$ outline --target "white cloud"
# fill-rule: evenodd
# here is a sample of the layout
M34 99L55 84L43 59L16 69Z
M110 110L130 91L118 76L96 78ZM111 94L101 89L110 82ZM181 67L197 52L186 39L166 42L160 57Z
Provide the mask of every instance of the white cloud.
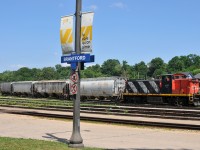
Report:
M95 63L86 63L83 65L87 68L88 67L95 66L97 64ZM64 67L70 67L72 65L65 63L61 63L61 66Z
M127 7L127 5L121 2L116 2L110 5L112 6L110 7L122 9L126 9Z
M27 67L25 65L19 64L13 64L9 66L12 70L17 70L23 67Z
M62 68L63 67L67 67L72 65L65 63L61 63Z
M94 11L98 9L97 5L90 5L89 8L90 10Z
M97 64L95 63L86 63L84 64L86 68L89 67L95 66Z

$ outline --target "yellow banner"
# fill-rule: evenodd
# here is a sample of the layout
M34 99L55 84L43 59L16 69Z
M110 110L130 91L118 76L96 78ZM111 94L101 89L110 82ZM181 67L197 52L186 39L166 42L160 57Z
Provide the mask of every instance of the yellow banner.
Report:
M66 54L70 54L73 50L73 16L66 16L61 18L60 34L60 38L62 50L62 54L64 55Z
M84 13L82 14L81 29L81 53L91 53L92 51L92 28L94 13L92 12L88 12L90 13Z

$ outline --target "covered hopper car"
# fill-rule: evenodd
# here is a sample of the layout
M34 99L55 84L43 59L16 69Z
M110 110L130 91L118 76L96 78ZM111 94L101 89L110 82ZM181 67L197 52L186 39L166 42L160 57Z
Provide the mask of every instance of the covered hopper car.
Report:
M12 94L11 84L13 83L10 82L4 82L0 83L0 92L3 94Z
M48 81L40 81L34 82L32 88L33 86L33 92L32 94L36 97L40 96L45 97L50 97L48 96L63 98L67 98L69 95L69 80L64 81L60 80L52 80Z
M83 99L86 98L97 98L101 99L106 98L113 99L118 100L116 99L121 99L126 86L126 82L125 78L117 77L104 77L100 78L94 78L82 79L81 82L81 89L80 87L81 96Z
M33 82L31 81L23 81L19 82L15 82L11 83L12 94L15 95L32 95L33 90L32 88Z

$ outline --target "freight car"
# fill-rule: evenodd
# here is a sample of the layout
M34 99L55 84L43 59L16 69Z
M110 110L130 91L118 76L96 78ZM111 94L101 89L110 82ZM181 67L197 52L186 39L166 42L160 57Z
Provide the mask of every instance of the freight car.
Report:
M3 94L10 94L8 95L12 94L11 84L13 83L10 82L4 82L0 83L0 92Z
M27 96L32 95L33 91L32 87L33 83L32 81L23 81L19 82L12 82L11 84L12 94L15 95L25 95Z
M40 81L34 82L32 88L33 88L32 95L35 97L51 97L49 96L53 97L64 98L69 98L70 95L69 90L69 80L64 81L60 80L51 80L49 81Z
M121 77L103 77L101 78L94 78L82 79L81 82L80 93L81 91L81 97L82 99L95 98L102 99L107 98L113 100L118 100L122 98L122 95L125 90L126 84L126 79Z

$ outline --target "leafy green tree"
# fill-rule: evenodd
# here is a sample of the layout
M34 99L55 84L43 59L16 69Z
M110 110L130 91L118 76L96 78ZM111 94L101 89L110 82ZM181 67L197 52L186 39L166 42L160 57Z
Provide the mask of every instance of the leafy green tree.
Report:
M188 71L192 71L195 70L195 69L200 67L200 56L198 56L195 54L190 54L186 57L189 59L190 63L187 67L186 65L186 67Z
M86 69L81 72L81 78L92 78L105 76L101 73L101 69L100 65L96 64L97 65L87 67Z
M41 77L40 77L42 70L41 69L33 68L32 71L32 80L35 81L41 80Z
M71 68L69 67L64 67L59 64L58 64L55 66L57 75L57 79L68 79L70 76Z
M195 67L199 68L200 66L200 56L196 56L194 59L194 63Z
M120 63L119 60L113 59L108 59L106 62L105 60L101 67L102 73L103 74L107 76L121 76L122 72L122 71L121 67L122 68Z
M101 69L100 65L96 64L97 65L87 67L86 69L82 71L82 74L81 74L83 78L92 78L105 76L101 73Z
M179 58L181 57L176 56L174 57L168 62L168 66L167 67L170 72L174 73L175 72L179 72L183 70L184 68L184 61L182 60L185 60L185 62L189 63L188 59L183 57Z
M14 73L14 74L16 78L15 80L18 81L29 81L33 80L33 74L32 70L26 67L23 67L21 68Z
M132 73L131 73L133 69L130 65L128 65L127 61L123 60L122 63L122 68L121 66L122 70L122 76L127 78L131 78Z
M147 73L148 69L148 68L144 61L139 62L141 63L137 63L133 66L135 75L134 79L135 78L146 78Z
M200 73L200 69L196 69L192 71L192 74L195 75L199 73Z
M3 82L8 82L15 81L16 77L15 79L14 72L12 71L4 71L4 72L0 74L0 81Z
M150 63L148 64L149 68L148 69L148 73L147 73L149 77L154 77L155 78L159 75L165 72L166 65L163 60L159 57L152 59Z
M58 79L58 78L55 68L51 67L44 67L41 72L40 77L41 80L51 80Z
M183 64L182 71L189 71L187 72L192 71L194 70L200 66L200 56L199 56L195 54L190 54L186 56L180 56L179 58L182 62ZM177 55L176 57L178 57Z

